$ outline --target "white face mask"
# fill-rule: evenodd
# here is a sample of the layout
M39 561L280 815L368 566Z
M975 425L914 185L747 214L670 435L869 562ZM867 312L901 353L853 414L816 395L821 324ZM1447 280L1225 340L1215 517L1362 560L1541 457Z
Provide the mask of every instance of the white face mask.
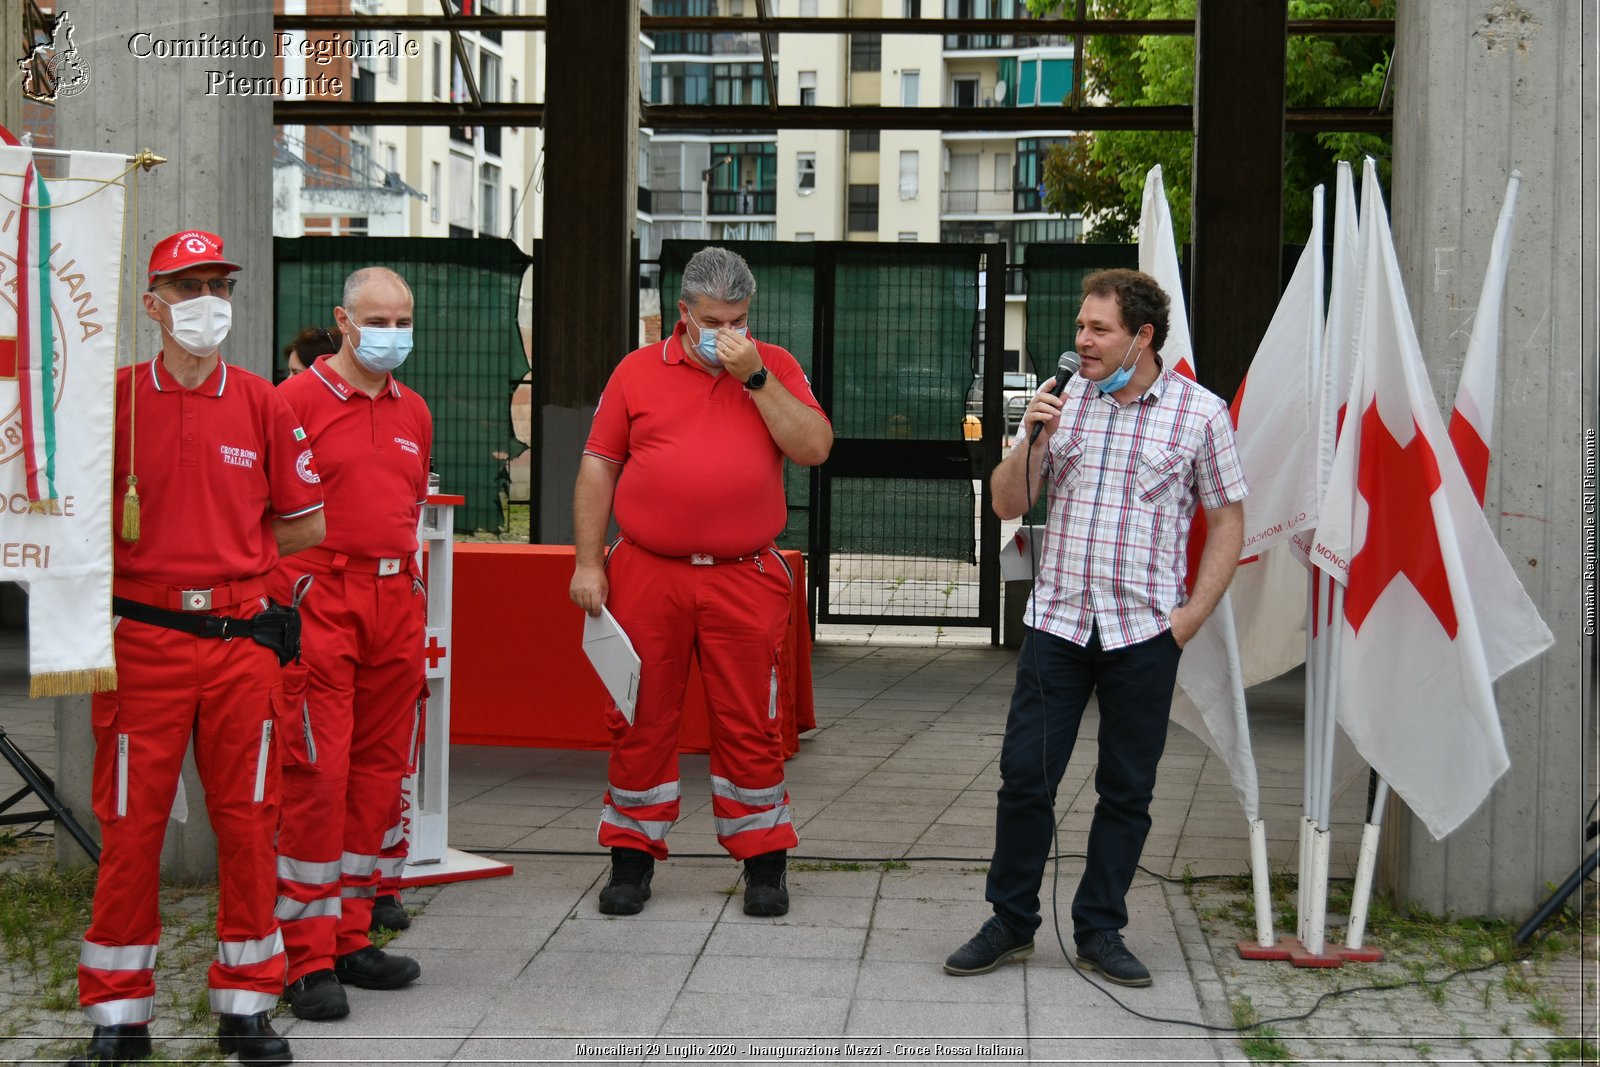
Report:
M170 332L176 342L195 357L204 358L215 354L231 328L232 302L220 297L205 295L174 304L168 303L172 321Z

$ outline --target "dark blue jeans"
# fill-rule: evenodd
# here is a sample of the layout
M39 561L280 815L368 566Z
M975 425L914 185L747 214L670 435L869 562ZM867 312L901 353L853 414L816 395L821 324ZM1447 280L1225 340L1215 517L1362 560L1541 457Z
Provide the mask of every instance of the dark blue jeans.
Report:
M1102 650L1097 630L1086 648L1040 630L1028 629L1022 646L1001 754L994 857L988 874L986 895L1000 920L1017 935L1030 938L1041 923L1039 893L1053 838L1055 796L1077 738L1083 712L1091 693L1098 692L1100 719L1095 785L1098 796L1089 836L1086 867L1071 908L1076 942L1080 943L1094 931L1123 929L1127 922L1126 896L1151 824L1148 811L1165 740L1180 651L1170 633L1114 651Z

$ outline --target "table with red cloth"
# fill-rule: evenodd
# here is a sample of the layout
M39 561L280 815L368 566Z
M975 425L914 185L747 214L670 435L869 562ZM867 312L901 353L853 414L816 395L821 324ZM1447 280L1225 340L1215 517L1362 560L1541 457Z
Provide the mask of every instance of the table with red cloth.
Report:
M568 546L457 542L453 550L450 737L451 743L608 750L611 742L604 715L609 697L582 650L583 612L567 598L574 567L574 549ZM780 706L785 756L798 752L798 734L815 727L803 553L783 552L795 575L790 615L780 670ZM703 683L697 663L690 670L679 749L691 753L708 752L709 736Z

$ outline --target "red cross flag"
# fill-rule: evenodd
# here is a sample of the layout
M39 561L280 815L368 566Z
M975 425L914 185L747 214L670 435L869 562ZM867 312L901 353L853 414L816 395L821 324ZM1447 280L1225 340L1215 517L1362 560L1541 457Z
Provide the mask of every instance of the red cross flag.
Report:
M1554 641L1499 546L1461 468L1435 402L1403 289L1388 221L1370 158L1361 197L1362 260L1349 339L1355 377L1312 552L1313 562L1346 586L1342 641L1336 665L1338 720L1363 756L1399 793L1436 839L1445 837L1471 815L1509 765L1493 689L1494 679L1543 651Z

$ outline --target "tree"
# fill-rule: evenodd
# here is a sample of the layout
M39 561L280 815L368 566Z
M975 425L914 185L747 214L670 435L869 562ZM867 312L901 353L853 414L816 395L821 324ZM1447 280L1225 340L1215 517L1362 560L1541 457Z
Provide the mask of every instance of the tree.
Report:
M1067 145L1051 148L1044 161L1045 209L1063 214L1081 212L1086 220L1085 240L1131 243L1138 225L1145 175L1153 164L1162 164L1177 239L1188 240L1193 134L1186 131L1097 131L1077 135ZM1120 106L1190 105L1193 101L1194 40L1192 36L1086 37L1082 67L1085 98ZM1387 41L1369 36L1323 37L1290 36L1286 56L1286 103L1290 106L1377 106L1388 64ZM1388 184L1393 146L1387 134L1286 134L1284 146L1284 233L1291 241L1309 230L1310 221L1309 191L1318 183L1332 184L1336 161L1376 157L1384 186ZM1089 0L1090 17L1143 19L1194 18L1197 0ZM1289 0L1289 18L1393 18L1396 0ZM1027 0L1033 14L1071 13L1073 0Z

